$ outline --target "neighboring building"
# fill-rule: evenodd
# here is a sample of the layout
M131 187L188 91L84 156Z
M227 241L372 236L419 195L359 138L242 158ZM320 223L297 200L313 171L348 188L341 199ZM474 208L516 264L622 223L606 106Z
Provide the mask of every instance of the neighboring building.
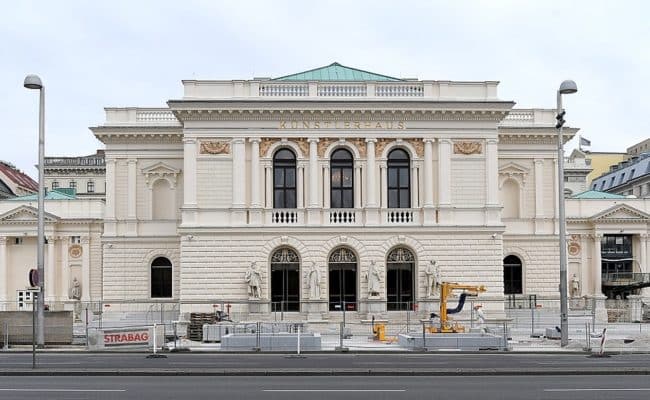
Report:
M0 160L0 200L18 196L21 196L38 192L38 184L34 180L24 173L16 168L13 164Z
M591 190L605 191L623 195L641 197L650 197L650 152L647 153L643 153L638 156L634 156L628 160L619 163L610 167L610 172L602 175L591 182Z
M650 152L650 139L647 139L643 141L632 146L627 149L627 154L631 157L638 156L644 153Z
M96 154L80 157L46 157L44 170L45 180L45 187L49 190L64 188L74 189L78 198L99 198L103 199L105 196L105 169L104 154L103 150L99 150Z
M588 186L591 187L593 180L605 173L609 172L611 166L627 159L628 157L627 153L607 152L585 152L587 158L590 162L592 169L591 173L587 177Z
M79 199L72 195L54 190L47 193L45 200L45 300L51 309L72 309L73 305L68 292L75 277L80 282L82 291L81 300L86 302L102 300L101 253L101 237L103 217L103 201L98 199ZM37 194L0 201L0 310L31 310L31 293L27 291L29 270L36 268L37 247Z
M588 185L587 177L592 170L591 161L587 158L585 153L577 149L575 149L568 158L566 158L564 167L565 189L565 197L571 197L579 193L586 191L589 186Z

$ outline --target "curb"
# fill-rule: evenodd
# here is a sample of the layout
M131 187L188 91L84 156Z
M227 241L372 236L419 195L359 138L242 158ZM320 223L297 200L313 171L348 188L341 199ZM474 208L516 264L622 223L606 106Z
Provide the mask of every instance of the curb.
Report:
M609 368L591 368L578 371L569 369L476 369L468 368L466 369L306 369L199 369L195 370L187 369L152 370L148 369L94 370L70 369L38 369L0 370L0 376L281 376L534 376L551 376L564 375L581 376L593 375L650 375L650 368L630 368L613 370Z

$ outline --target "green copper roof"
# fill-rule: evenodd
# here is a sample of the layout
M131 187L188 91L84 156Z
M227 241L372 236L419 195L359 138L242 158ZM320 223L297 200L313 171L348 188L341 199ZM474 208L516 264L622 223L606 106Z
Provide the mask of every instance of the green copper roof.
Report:
M281 81L402 81L402 79L391 77L341 65L335 62L330 65L273 79Z
M615 194L604 192L590 190L575 195L571 198L578 199L625 199L626 196Z
M45 197L45 200L72 200L76 199L76 195L67 193L61 189L53 189L55 190L48 191ZM14 201L38 201L38 194L33 194L31 195L21 196L8 199Z

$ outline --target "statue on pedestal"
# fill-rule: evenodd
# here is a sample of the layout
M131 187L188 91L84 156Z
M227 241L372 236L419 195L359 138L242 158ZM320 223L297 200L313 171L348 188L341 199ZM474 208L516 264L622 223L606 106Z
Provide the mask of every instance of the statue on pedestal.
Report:
M571 279L570 284L570 294L571 298L576 298L580 296L580 283L579 279L575 273L574 273Z
M426 297L430 298L435 295L439 295L440 283L440 273L436 261L432 260L425 270L426 280Z
M380 293L380 275L379 268L376 266L375 261L371 261L368 271L367 275L368 289L368 297L378 297Z
M312 262L310 267L308 271L308 283L310 292L309 297L312 300L319 300L321 297L320 277L320 273L314 262Z
M69 298L73 300L80 300L81 298L82 293L81 288L81 284L76 277L74 277L69 290Z
M261 277L260 273L256 270L256 262L252 262L250 266L245 275L245 280L248 284L248 292L249 298L260 299L261 295Z

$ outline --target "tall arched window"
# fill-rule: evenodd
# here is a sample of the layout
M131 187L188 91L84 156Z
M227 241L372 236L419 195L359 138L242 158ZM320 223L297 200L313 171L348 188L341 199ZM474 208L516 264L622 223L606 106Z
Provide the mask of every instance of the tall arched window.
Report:
M353 174L353 158L351 153L345 149L337 149L331 156L330 163L331 179L330 184L331 208L353 208L354 204L353 185L354 185Z
M349 248L339 248L331 253L328 264L329 270L329 311L342 311L344 308L347 312L356 310L357 290L357 259L355 254Z
M503 261L504 294L523 294L522 266L522 262L516 255L508 255Z
M396 248L389 253L387 257L387 275L386 279L387 287L387 311L410 310L414 300L414 279L413 281L415 260L413 253L409 250L405 248Z
M388 208L411 208L410 165L410 159L408 153L402 149L397 148L391 151L388 156L388 180L387 184L388 196Z
M151 264L151 298L172 298L172 263L167 257L156 257Z
M294 153L290 150L285 148L276 152L273 159L273 168L274 172L273 183L274 190L273 205L274 208L296 208L296 189L297 185L296 172L296 158Z
M503 184L501 190L501 197L503 208L502 214L502 218L520 218L520 211L519 213L520 206L520 191L519 184L515 180L511 179L507 179Z
M275 251L271 258L271 299L273 311L299 311L300 305L300 284L299 259L297 253L291 249L287 248L282 248Z

